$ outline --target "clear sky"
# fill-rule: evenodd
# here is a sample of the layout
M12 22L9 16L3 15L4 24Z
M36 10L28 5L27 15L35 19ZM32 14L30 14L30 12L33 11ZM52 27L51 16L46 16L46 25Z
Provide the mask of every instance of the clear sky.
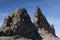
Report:
M46 17L46 18L50 24L53 24L56 31L56 33L59 37L60 35L60 0L0 0L0 25L3 23L4 19L5 16L9 14L9 12L10 12L15 9L17 8L21 8L22 7L26 8L32 20L33 20L34 12L36 7L39 6L42 12Z

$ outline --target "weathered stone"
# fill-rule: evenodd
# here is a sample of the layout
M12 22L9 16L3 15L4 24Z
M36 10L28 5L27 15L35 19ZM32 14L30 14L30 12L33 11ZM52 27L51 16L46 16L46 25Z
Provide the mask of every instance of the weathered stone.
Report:
M2 27L0 29L0 39L2 40L59 40L55 34L55 30L53 25L50 25L46 19L46 18L42 13L39 7L37 7L35 11L35 13L33 22L32 24L31 19L27 12L28 11L24 8L14 10L9 14L11 15L6 16L3 24L2 23ZM4 36L4 37L3 38L3 36ZM49 39L49 38L50 38L51 39Z
M42 38L38 32L37 31L36 27L35 26L31 21L31 19L28 14L25 8L20 8L22 9L17 9L13 11L12 11L10 15L5 17L4 24L2 25L2 29L4 30L2 30L4 34L4 36L14 36L18 35L25 38L35 40L41 40Z
M16 40L14 38L10 37L6 36L8 37L0 37L0 40Z
M54 36L55 34L55 30L53 25L51 25L51 31Z
M46 19L46 18L42 13L39 7L37 7L35 11L33 23L34 23L39 30L40 27L40 29L44 28L48 33L52 33L54 36L55 34L55 30L56 29L52 28L51 27L47 20ZM53 31L54 32L52 32L52 31Z

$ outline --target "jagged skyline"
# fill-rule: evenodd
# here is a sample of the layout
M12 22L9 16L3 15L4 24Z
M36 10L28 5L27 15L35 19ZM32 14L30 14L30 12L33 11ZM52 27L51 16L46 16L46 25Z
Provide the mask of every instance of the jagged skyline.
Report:
M56 32L56 33L59 37L60 33L59 35L60 31L59 32L60 28L60 26L59 28L60 24L60 18L59 17L60 13L59 9L60 11L59 7L60 9L60 3L59 5L60 1L60 0L48 0L42 1L44 0L40 0L36 1L38 0L34 1L36 0L31 1L33 0L28 1L28 0L27 1L19 0L15 1L17 0L9 0L11 1L7 0L0 0L0 6L1 4L0 9L0 24L2 24L4 17L9 14L9 12L13 9L20 8L21 7L25 7L27 10L33 21L34 12L37 5L38 6L41 8L42 13L46 16L48 21L49 21L49 23L54 25Z

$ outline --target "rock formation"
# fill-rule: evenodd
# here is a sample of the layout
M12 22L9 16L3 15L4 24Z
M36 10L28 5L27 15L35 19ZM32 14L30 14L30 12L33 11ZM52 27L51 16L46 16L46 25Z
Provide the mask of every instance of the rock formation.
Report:
M0 40L58 40L58 39L55 34L55 30L53 25L50 25L46 19L46 18L42 13L39 7L37 7L35 11L35 13L33 23L32 22L30 16L28 14L26 9L24 8L17 9L12 11L9 15L5 17L4 23L2 25L0 29ZM52 39L49 39L50 38Z
M31 21L31 19L28 14L25 8L20 8L22 9L17 9L13 11L12 11L10 15L5 17L5 19L1 29L3 31L0 33L4 33L0 35L3 36L13 36L20 35L20 36L28 39L37 40L35 39L40 40L41 40L42 37L38 35L40 34L38 33L36 27L35 26Z
M43 28L49 33L53 33L51 34L55 35L55 30L52 25L52 27L51 27L47 20L46 19L46 18L42 13L39 7L37 7L35 11L33 23L37 26L35 27L42 29ZM52 30L53 30L53 31L52 32Z

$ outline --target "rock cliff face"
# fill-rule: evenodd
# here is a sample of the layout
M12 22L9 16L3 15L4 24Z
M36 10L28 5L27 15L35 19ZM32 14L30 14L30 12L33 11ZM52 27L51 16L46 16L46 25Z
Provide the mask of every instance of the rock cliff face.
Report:
M54 26L49 24L46 19L46 18L42 13L39 7L37 7L35 11L35 13L33 23L32 22L30 16L28 14L26 9L24 8L13 10L9 15L5 17L4 23L2 25L0 29L0 39L3 40L49 40L50 36L52 38L55 38L50 40L55 40L56 37L56 40L57 40L55 33L55 31ZM3 38L3 36L4 36L4 37Z
M55 35L55 30L53 26L50 26L50 25L46 19L46 18L42 13L39 7L37 7L35 11L33 23L35 24L37 28L43 29L44 27L44 31L45 30L49 33L53 33L51 34Z

